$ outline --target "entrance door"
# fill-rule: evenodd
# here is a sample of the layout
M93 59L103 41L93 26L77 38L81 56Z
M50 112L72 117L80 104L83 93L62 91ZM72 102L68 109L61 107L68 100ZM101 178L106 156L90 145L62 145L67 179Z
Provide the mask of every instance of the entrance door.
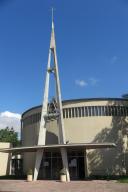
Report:
M51 179L51 158L44 158L43 165L43 178L47 179Z
M75 180L78 179L77 166L77 157L70 157L68 158L69 168L70 178L71 180Z
M82 180L83 179L85 179L85 168L84 161L84 157L78 157L77 161L78 167L77 165L78 174L78 178Z
M51 179L51 153L47 152L45 152L42 159L40 168L39 172L38 179Z
M60 175L60 171L63 167L62 160L60 152L45 152L42 160L38 178L41 179L59 179ZM71 180L82 179L86 178L85 177L84 157L84 153L83 152L71 151L68 153L68 157L69 171Z
M61 157L53 157L52 160L52 173L51 178L54 179L60 179L60 171L62 168L62 161Z
M56 153L58 152L46 152L45 151L44 156L42 160L39 173L39 177L37 178L42 179L59 179L60 175L60 170L61 170L63 166L62 165L62 160L60 154L60 152Z
M68 153L68 158L69 168L70 176L71 180L82 179L86 178L85 177L85 173L84 160L84 152L82 151L71 151L69 152Z

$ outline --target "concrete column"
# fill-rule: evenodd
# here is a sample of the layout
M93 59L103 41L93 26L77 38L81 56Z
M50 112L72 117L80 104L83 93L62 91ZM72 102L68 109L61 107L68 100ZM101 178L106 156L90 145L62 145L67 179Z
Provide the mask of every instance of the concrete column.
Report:
M70 180L70 176L69 172L68 163L67 152L65 148L61 148L61 154L63 163L63 167L66 171L66 178L69 183Z
M89 177L89 174L88 163L87 150L86 148L84 151L84 158L85 172L85 178Z
M56 50L55 38L54 29L54 23L52 26L52 32L51 45L51 49L53 53L54 59L55 76L56 86L56 96L57 100L58 108L60 112L59 119L58 119L59 135L59 143L61 144L65 144L66 142L65 131L63 118L62 103L61 94L60 81L59 77L58 64ZM67 181L70 181L70 178L68 165L67 150L63 148L61 148L61 152L63 164L63 168L65 168L66 172Z
M49 84L50 76L48 70L50 68L51 54L51 50L49 50L48 62L46 76L45 86L44 93L43 103L42 107L41 118L39 132L38 138L37 145L45 145L46 135L46 123L44 117L47 113L48 100L49 88ZM41 151L37 151L36 156L35 166L34 173L34 180L37 180L40 166L41 161L43 157L43 150Z
M36 159L34 172L34 176L33 180L36 181L37 180L40 167L41 162L43 155L44 150L38 150L36 153Z

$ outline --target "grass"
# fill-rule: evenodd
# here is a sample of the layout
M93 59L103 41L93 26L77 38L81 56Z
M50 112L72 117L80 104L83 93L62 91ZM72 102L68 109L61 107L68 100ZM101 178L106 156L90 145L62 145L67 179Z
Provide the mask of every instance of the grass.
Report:
M122 178L118 180L118 182L123 183L128 183L128 177L124 178Z

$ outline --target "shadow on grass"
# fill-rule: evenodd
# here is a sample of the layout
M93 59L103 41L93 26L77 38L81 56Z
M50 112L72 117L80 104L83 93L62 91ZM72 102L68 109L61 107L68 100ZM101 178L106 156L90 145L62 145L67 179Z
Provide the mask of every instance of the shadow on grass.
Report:
M128 176L124 175L125 176L113 175L108 175L110 176L105 175L99 176L101 175L94 175L96 176L91 176L85 179L86 180L123 180L121 181L126 180L128 180Z

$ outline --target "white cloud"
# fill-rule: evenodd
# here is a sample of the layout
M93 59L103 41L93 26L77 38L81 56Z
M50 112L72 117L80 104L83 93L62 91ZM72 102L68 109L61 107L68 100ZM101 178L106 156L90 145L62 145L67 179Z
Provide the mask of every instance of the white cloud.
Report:
M4 111L6 112L1 112L0 115L0 129L6 128L8 126L9 127L13 127L15 131L19 133L20 131L20 123L21 115L16 113L8 112L10 111Z
M81 87L84 87L88 85L88 83L86 81L82 80L77 80L76 79L75 84Z
M90 84L93 86L97 85L99 81L98 79L94 78L89 78Z
M16 118L20 120L21 119L21 115L16 113L8 112L10 111L6 111L1 113L0 114L1 117L5 117Z
M99 81L99 80L93 77L90 78L89 77L87 81L83 80L77 80L76 79L75 84L81 87L90 86L97 86Z

